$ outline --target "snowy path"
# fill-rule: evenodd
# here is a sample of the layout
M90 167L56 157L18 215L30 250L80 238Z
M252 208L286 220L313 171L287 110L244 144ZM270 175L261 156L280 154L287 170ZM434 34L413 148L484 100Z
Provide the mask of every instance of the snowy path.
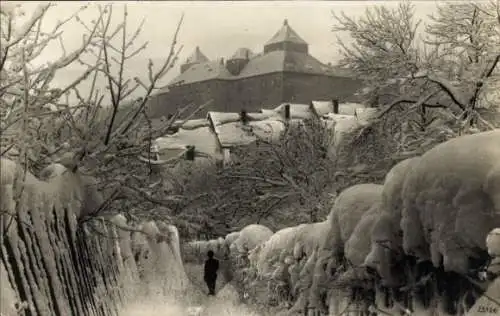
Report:
M197 294L193 294L193 298L187 298L182 301L166 298L146 298L142 299L138 302L126 306L119 316L210 316L214 315L221 316L263 316L238 303L238 297L236 291L232 286L228 284L218 293L216 297L205 297L200 301L196 298ZM189 299L193 301L193 304L188 303Z

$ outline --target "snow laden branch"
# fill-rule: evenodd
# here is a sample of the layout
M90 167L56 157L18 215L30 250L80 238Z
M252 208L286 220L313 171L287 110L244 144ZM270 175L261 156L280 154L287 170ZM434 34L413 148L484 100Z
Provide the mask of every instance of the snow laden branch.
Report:
M134 28L129 21L127 6L119 9L111 5L97 7L103 18L98 25L95 39L92 43L92 61L99 66L92 74L91 89L85 96L78 88L73 91L84 108L66 119L66 129L80 131L73 140L73 150L69 155L71 164L100 180L100 188L108 198L109 203L100 208L94 216L126 207L132 212L131 208L124 205L134 205L134 211L143 216L149 212L145 210L161 207L164 217L171 213L170 206L174 199L165 188L163 184L162 170L165 165L174 165L184 158L182 154L159 162L151 151L153 140L166 134L175 120L187 118L210 103L182 108L163 126L154 126L147 112L147 104L151 95L157 88L159 83L174 66L182 48L178 44L178 37L183 17L177 22L167 55L156 68L152 60L147 61L145 79L128 75L127 68L134 59L146 53L147 42L138 42L146 20ZM102 91L98 88L98 82L105 82L106 90ZM81 58L80 62L85 65L91 65L90 61ZM80 21L84 28L91 28L85 22ZM120 16L119 22L115 23L115 16Z
M332 13L336 21L336 25L332 31L337 32L347 32L353 39L353 44L349 44L337 37L339 43L342 49L343 58L342 65L350 67L366 80L384 82L391 78L405 77L416 70L416 62L418 58L416 33L421 21L416 21L413 16L415 8L408 2L404 2L396 9L389 9L383 6L378 6L366 9L364 16L358 19L351 18L344 13L340 15Z
M500 86L500 73L498 65L500 60L500 26L498 18L499 7L498 0L489 2L449 3L440 4L436 13L430 16L430 21L424 25L414 18L414 6L409 2L403 2L395 9L378 6L368 9L362 17L356 19L343 14L336 17L338 25L333 30L340 32L346 32L354 39L351 45L340 40L343 56L342 65L350 68L369 85L367 98L375 101L376 106L386 105L383 116L397 106L409 104L408 110L412 111L416 105L424 111L437 108L446 110L454 115L464 113L463 118L474 124L480 120L470 119L477 115L477 109L492 107L498 105L498 98L495 93Z
M307 212L302 212L302 216L306 216L305 221L314 221L323 205L329 200L325 191L331 192L335 164L328 152L329 146L332 142L331 135L320 120L310 119L304 123L290 122L280 140L276 142L270 142L263 140L259 140L249 148L235 149L234 157L234 163L222 170L218 176L221 194L225 202L234 201L229 209L238 209L239 216L250 216L255 221L268 220L280 211L288 209L292 206L307 210Z
M64 50L62 56L46 63L41 63L39 57L46 54L48 45L61 40L63 32L62 28L69 22L78 18L78 14L83 11L86 7L81 8L68 18L58 22L54 28L48 32L42 28L42 23L46 13L53 5L47 4L39 5L24 23L22 6L6 4L1 7L1 22L2 30L0 40L0 74L2 79L0 85L0 105L2 121L0 129L2 137L2 156L23 150L20 146L27 146L26 154L28 159L33 163L37 160L37 156L46 154L44 142L39 142L40 138L45 141L53 131L47 131L46 123L55 119L62 112L57 108L68 105L59 103L61 96L77 85L88 76L92 69L85 71L75 80L68 83L64 88L56 88L51 84L57 72L67 67L76 61L78 57L84 53L95 33L95 28L90 30L84 37L81 46L68 54ZM26 142L17 142L21 137Z
M145 66L145 75L129 74L130 64L147 53L147 42L140 42L146 21L134 26L129 18L127 7L108 4L83 7L74 14L59 21L53 29L47 30L43 23L46 12L54 9L49 5L41 5L25 23L20 23L23 8L7 5L2 7L2 28L0 97L2 120L2 155L18 161L36 176L50 163L60 163L72 172L78 172L96 180L95 188L103 197L90 213L96 216L118 209L165 207L171 198L163 186L162 172L163 166L176 164L183 156L175 157L155 164L155 157L151 152L152 143L156 138L165 135L175 120L185 119L209 103L201 105L192 105L181 110L162 126L155 126L148 114L147 105L151 95L158 87L165 76L174 66L182 47L177 44L182 21L182 16L178 22L174 21L173 37L166 49L167 55L157 64L150 60ZM63 37L68 22L76 23L84 33L81 46L72 51L65 49ZM62 87L56 87L53 80L68 65L82 71L74 81ZM43 52L50 43L61 44L62 57ZM86 20L79 15L84 10L95 10L97 18ZM48 56L53 58L40 63L39 56Z

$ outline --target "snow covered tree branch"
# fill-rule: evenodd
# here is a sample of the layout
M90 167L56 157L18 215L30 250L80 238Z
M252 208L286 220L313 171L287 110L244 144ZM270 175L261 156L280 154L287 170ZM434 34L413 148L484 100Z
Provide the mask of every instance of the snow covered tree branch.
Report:
M378 106L387 105L381 113L385 114L399 104L417 104L421 107L446 109L455 115L466 113L462 118L470 120L477 109L494 106L497 101L490 96L499 88L500 70L498 66L500 58L500 26L498 16L499 0L494 0L489 2L449 3L439 5L437 13L431 16L429 22L420 27L421 21L416 20L411 2L403 2L394 10L380 5L367 10L364 16L358 19L351 18L346 15L335 16L339 25L333 30L348 33L355 40L351 46L339 40L342 49L343 59L341 64L354 70L360 78L364 79L370 87L370 98L379 98ZM427 96L430 91L432 96Z
M259 140L254 144L233 150L234 162L221 170L218 176L219 194L227 205L227 209L221 208L219 212L229 212L237 218L246 218L255 222L270 222L277 221L271 225L276 225L280 217L286 221L286 217L293 213L294 221L316 221L322 214L325 204L329 203L330 198L328 194L335 190L334 176L335 164L332 157L328 151L329 146L333 141L331 135L322 121L315 119L310 119L302 123L290 122L280 141L274 142Z
M60 163L69 169L97 179L97 190L102 192L105 203L89 214L95 216L120 208L124 198L134 205L145 207L163 206L170 197L163 192L155 192L163 186L152 186L152 182L158 182L161 166L156 166L151 151L152 140L165 134L176 119L187 116L198 109L192 107L181 110L162 126L154 126L147 114L146 106L149 99L167 73L174 67L182 47L177 44L183 17L177 23L165 58L156 66L151 59L144 68L146 81L135 74L131 76L126 70L132 60L145 52L148 43L138 43L145 21L132 30L126 6L117 10L115 4L83 6L72 15L57 22L50 31L42 25L46 13L53 9L51 4L40 4L29 18L25 18L21 6L6 4L1 6L1 18L0 73L2 78L0 85L2 156L19 162L36 175L50 163ZM81 45L72 51L68 51L64 45L65 26L71 22L81 26L84 33ZM64 68L76 66L81 72L74 80L57 87L53 80ZM62 56L58 57L46 52L48 46L61 45ZM86 21L79 14L85 10L95 10L94 20ZM88 89L82 88L84 83L89 85ZM177 163L181 157L168 163Z

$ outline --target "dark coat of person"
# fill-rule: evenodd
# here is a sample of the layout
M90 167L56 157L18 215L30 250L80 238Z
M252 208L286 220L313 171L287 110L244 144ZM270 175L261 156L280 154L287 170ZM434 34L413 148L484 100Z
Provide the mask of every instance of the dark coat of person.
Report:
M217 273L219 268L219 262L218 260L214 258L214 252L210 250L207 254L209 258L205 261L204 270L204 280L206 283L209 290L209 295L215 295L215 289L217 277Z

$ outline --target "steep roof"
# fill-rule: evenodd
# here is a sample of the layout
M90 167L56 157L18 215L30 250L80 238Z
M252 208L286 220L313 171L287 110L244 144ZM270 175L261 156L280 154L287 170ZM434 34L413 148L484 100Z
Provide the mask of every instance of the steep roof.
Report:
M185 63L187 64L192 63L201 63L208 62L209 60L201 51L199 47L197 46L193 52L187 59Z
M283 42L289 42L306 45L309 44L299 36L288 24L288 20L286 19L285 18L282 28L265 44L268 45Z
M249 58L249 60L238 75L232 75L224 65L223 63L216 61L209 61L197 46L192 55L187 59L186 63L191 65L170 82L169 86L180 84L187 84L215 79L222 79L233 80L278 72L292 72L310 74L328 75L339 77L349 77L345 69L338 69L322 63L305 51L297 51L281 49L271 50L264 50L264 53L256 55L248 48L241 48L237 49L230 59ZM302 45L309 45L288 25L288 21L285 19L283 25L279 31L267 42L265 46L283 42L287 42Z
M265 54L259 55L251 59L241 72L238 77L250 77L270 73L287 71L314 74L323 74L335 76L341 76L344 74L339 74L334 71L334 69L322 63L315 58L308 54L298 52L286 51L273 51Z
M171 81L168 85L181 84L188 84L213 79L222 79L229 78L232 76L223 64L218 61L210 61L207 62L195 64L190 67Z

